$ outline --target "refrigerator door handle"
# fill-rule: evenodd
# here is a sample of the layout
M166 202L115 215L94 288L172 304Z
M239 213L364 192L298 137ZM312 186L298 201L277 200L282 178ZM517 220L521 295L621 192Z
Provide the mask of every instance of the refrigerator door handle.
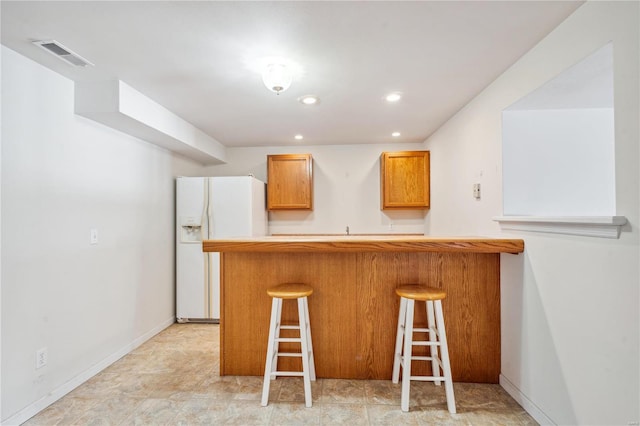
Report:
M208 233L207 235L208 239L214 238L213 209L213 179L209 177L208 181L207 198L206 203L207 201L207 209L206 211L207 217L205 218L207 223L207 229Z
M206 316L210 319L212 313L211 294L212 290L211 285L210 267L211 259L209 253L203 252L204 260L204 311ZM206 178L204 180L204 191L203 198L204 196L203 204L201 234L201 241L203 241L209 237L209 225L208 216L210 207L209 196L209 188L211 184L210 179Z
M205 257L205 274L206 298L205 307L208 318L214 318L214 294L215 294L213 286L214 282L213 271L213 253L204 253ZM213 238L212 204L213 198L212 194L213 186L213 178L205 178L205 207L203 213L203 221L206 225L206 229L203 230L203 240Z
M203 207L201 223L201 242L209 238L209 231L210 223L209 219L210 205L209 195L210 179L206 178L204 180L204 194Z

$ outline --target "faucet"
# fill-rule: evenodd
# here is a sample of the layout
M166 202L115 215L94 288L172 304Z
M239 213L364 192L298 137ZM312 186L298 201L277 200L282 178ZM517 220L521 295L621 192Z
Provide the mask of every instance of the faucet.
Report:
M346 226L346 235L350 235L349 230L349 226Z

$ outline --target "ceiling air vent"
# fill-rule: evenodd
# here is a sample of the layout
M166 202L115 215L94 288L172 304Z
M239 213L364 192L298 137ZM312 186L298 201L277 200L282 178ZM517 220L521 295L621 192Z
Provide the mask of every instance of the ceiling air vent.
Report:
M95 65L83 58L58 42L54 40L48 40L46 41L34 41L33 43L38 46L62 60L74 66L79 67L83 67L87 65Z

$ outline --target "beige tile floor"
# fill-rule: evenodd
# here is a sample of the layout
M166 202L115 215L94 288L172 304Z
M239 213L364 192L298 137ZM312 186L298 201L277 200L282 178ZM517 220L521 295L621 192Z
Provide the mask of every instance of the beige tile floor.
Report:
M390 381L318 379L312 386L313 408L305 408L301 378L280 378L271 385L270 404L266 407L260 406L262 377L219 376L219 326L207 324L174 324L25 423L30 426L43 425L335 425L424 425L447 424L482 425L533 425L537 423L498 385L454 383L458 414L452 415L447 412L443 386L438 387L429 382L412 382L410 412L404 414L400 409L400 385L394 385Z

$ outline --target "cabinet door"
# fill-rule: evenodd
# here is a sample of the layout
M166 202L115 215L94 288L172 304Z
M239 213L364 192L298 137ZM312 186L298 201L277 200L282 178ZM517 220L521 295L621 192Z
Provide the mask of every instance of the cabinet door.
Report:
M428 209L430 204L430 162L429 151L403 151L401 152L383 152L381 156L381 209Z
M313 210L313 187L312 158L311 154L282 154L280 155L268 155L267 158L267 206L268 210Z

